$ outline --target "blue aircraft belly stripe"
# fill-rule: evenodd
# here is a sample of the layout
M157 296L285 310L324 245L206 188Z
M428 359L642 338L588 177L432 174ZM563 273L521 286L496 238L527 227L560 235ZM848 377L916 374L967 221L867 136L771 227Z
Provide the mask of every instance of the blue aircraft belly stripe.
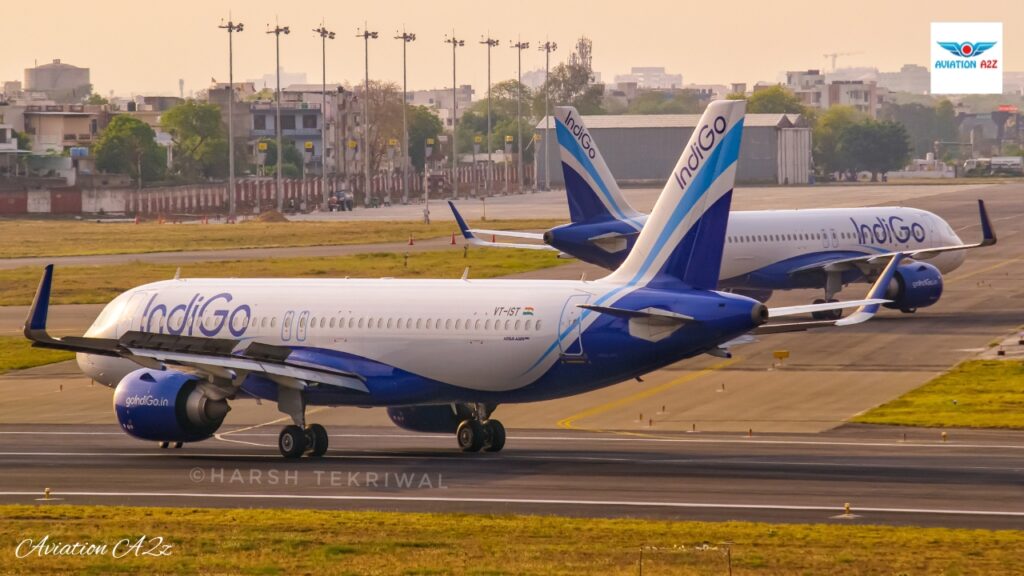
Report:
M712 153L705 164L694 178L680 202L675 208L660 234L653 248L648 254L636 275L628 283L632 285L639 281L658 258L676 229L697 203L725 171L737 161L744 120L740 120L726 135L721 143ZM723 165L719 165L721 154L727 154L726 158L731 161Z
M623 211L619 205L614 201L603 180L598 174L592 163L582 149L582 148L566 127L560 122L556 122L556 133L559 144L568 150L573 157L577 160L597 184L599 189L608 203L612 208L619 219L628 222L635 227L636 223L631 220Z

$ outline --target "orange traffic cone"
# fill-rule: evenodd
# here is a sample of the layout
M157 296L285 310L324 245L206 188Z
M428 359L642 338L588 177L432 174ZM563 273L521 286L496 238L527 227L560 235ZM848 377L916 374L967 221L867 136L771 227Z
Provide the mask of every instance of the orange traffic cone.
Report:
M452 232L450 245L454 246L455 244L456 246L456 236L454 232Z
M408 244L409 246L413 246L414 244L414 240L412 235L411 233L409 237Z
M136 215L134 219L134 224L138 225L140 223L140 219L138 215Z
M495 243L496 241L496 235L492 234L492 243Z

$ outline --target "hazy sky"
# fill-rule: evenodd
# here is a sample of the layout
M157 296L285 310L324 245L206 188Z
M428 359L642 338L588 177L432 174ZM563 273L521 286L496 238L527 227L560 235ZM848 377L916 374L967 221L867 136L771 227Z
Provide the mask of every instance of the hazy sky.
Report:
M508 43L519 36L532 47L523 53L523 72L543 66L543 54L535 48L546 37L560 45L551 63L564 61L579 35L589 36L594 42L594 67L609 82L632 66L664 66L670 72L683 74L685 84L776 81L783 70L826 67L825 52L860 52L838 60L841 66L873 65L882 70L895 70L905 63L928 64L930 21L1004 21L1004 70L1024 70L1024 0L989 0L981 4L959 0L899 1L720 1L646 0L606 2L591 0L515 0L267 1L173 0L169 2L52 0L48 2L21 2L5 12L3 48L0 52L0 80L24 80L23 68L55 59L90 68L94 85L99 92L177 94L179 77L184 79L186 92L207 88L211 78L227 82L227 34L216 27L230 13L247 28L235 37L235 81L259 77L274 70L274 41L264 30L277 19L293 31L282 39L282 67L287 71L306 71L310 82L321 81L320 38L311 31L323 20L339 37L328 43L328 81L360 82L363 74L363 41L354 36L365 20L382 38L370 42L370 77L401 81L401 42L392 38L404 26L419 37L409 48L409 84L411 89L451 86L451 47L442 40L452 31L467 44L458 50L458 82L471 82L481 95L486 83L486 46L477 43L488 32L503 43L491 51L494 81L515 77L517 52Z

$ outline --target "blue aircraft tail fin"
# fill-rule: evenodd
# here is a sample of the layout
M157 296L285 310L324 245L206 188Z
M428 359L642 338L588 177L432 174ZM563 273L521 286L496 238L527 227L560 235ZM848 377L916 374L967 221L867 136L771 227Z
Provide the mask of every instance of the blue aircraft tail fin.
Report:
M633 209L625 199L584 122L574 107L568 106L555 107L556 130L571 220L575 223L609 220L621 220L630 223L638 230L642 227L642 214Z
M707 107L674 169L631 252L622 265L609 276L609 280L635 285L683 284L700 289L713 289L717 287L743 128L746 102L741 100L712 101Z

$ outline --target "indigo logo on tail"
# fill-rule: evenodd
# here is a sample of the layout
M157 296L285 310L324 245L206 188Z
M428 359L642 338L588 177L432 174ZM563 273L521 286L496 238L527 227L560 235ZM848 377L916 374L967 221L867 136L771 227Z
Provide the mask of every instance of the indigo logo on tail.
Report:
M571 108L565 117L564 122L566 128L570 131L580 144L590 159L594 159L596 155L596 150L592 145L591 137L582 124L578 124L573 117Z
M690 146L689 154L682 167L674 176L681 187L685 189L687 184L700 167L705 159L705 153L711 150L715 145L719 136L725 132L728 125L727 119L718 115L710 124L706 124L698 128L697 136Z

